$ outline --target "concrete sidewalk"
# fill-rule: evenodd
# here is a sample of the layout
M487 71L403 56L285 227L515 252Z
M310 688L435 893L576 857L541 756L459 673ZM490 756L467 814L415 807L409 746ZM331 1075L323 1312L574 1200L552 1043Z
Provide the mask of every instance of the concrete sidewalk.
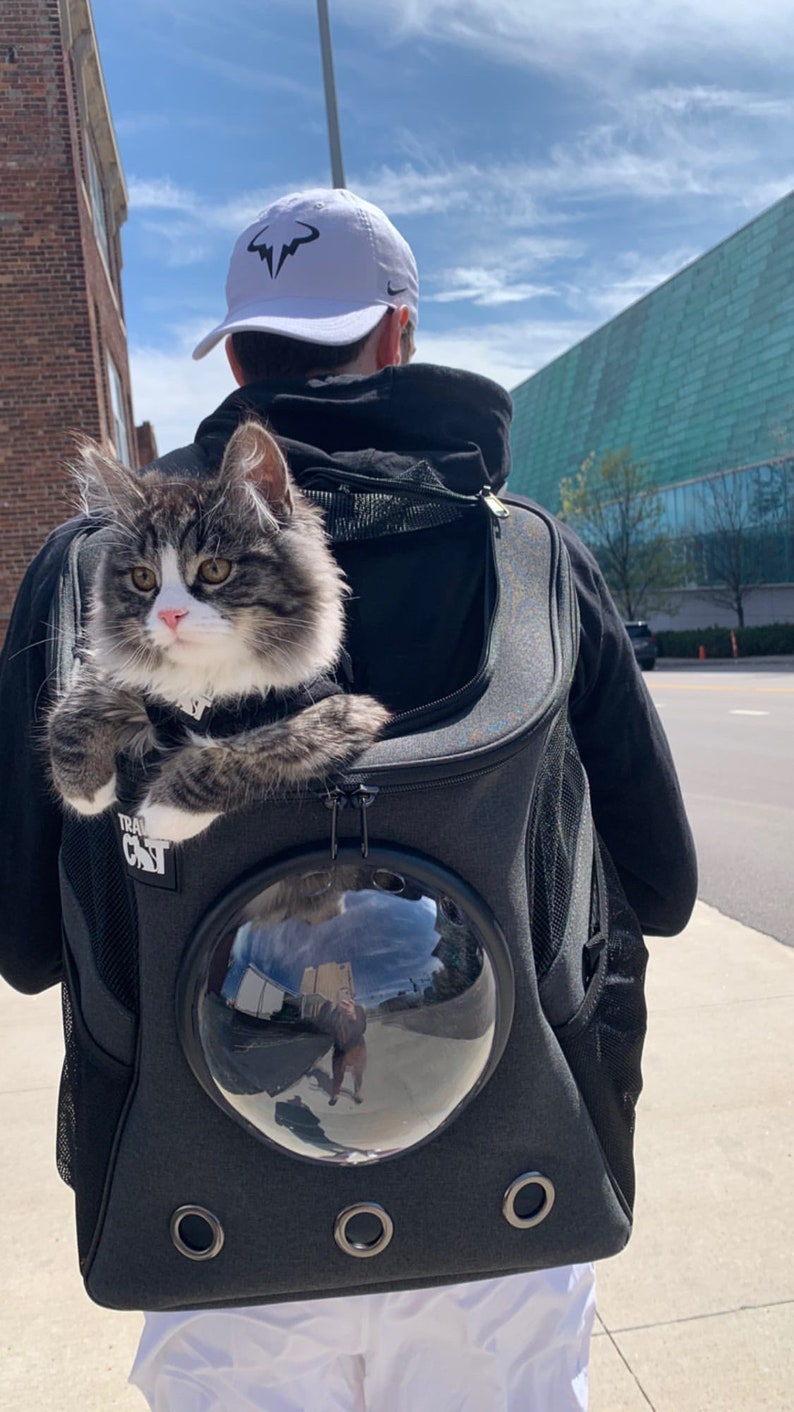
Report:
M794 1221L792 1063L794 1056L794 952L699 903L691 925L679 939L652 941L648 996L651 1014L637 1142L638 1196L635 1236L625 1254L599 1267L599 1326L593 1348L591 1412L788 1412L794 1405ZM71 1196L54 1171L55 1113L61 1042L58 998L53 992L30 1000L0 986L0 1116L4 1138L0 1155L0 1186L4 1199L2 1358L0 1362L0 1409L11 1412L143 1412L142 1398L124 1385L140 1326L139 1317L98 1310L85 1297L76 1269Z

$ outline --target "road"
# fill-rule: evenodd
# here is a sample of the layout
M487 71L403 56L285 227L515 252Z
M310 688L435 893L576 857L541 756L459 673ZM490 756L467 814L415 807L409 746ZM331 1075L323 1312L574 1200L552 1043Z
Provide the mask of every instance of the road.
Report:
M794 664L753 668L727 663L724 667L710 664L677 669L660 666L645 678L662 719L674 755L698 849L700 878L699 897L729 916L794 947Z

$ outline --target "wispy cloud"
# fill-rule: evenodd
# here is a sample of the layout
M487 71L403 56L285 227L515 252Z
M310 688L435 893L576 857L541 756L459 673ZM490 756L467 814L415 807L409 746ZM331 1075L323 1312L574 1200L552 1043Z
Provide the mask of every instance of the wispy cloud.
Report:
M446 214L465 209L475 209L481 198L481 169L476 163L457 163L450 166L420 167L412 163L407 163L398 169L384 165L377 169L363 172L356 176L352 184L360 194L389 212L392 216L409 215L418 216Z
M675 275L702 252L682 247L652 256L634 251L619 252L608 265L602 260L594 260L588 269L586 283L566 289L566 301L571 309L579 312L586 311L598 322L607 321Z
M512 320L508 323L500 323L464 326L447 333L426 333L420 330L416 361L430 362L475 372L492 379L510 390L588 334L593 328L593 321L560 318Z
M664 123L650 123L646 110L632 128L622 122L599 124L568 142L554 144L544 160L487 163L464 162L428 169L406 164L397 170L386 166L351 174L350 186L397 218L463 214L473 219L485 243L498 237L504 244L506 231L524 232L524 241L535 239L535 247L525 243L526 264L542 256L543 239L532 233L565 220L565 210L579 204L628 197L653 204L689 196L724 198L757 210L786 193L794 183L794 163L785 151L768 169L759 169L758 149L738 134L716 144L710 131L695 131L681 123L674 103ZM129 178L131 210L187 214L200 228L225 234L236 234L282 189L262 187L222 201L207 201L168 178ZM321 177L310 175L295 181L296 187L322 183Z
M680 115L708 115L716 113L741 118L754 118L771 121L779 120L790 121L794 118L794 99L763 96L742 90L721 88L703 84L686 87L671 84L663 87L652 87L634 94L631 101L634 111L645 109L654 112L668 112Z
M423 303L449 303L467 301L483 307L520 302L554 293L553 287L513 281L508 271L498 267L487 267L454 268L444 273L446 287L438 292L423 295Z
M116 134L121 137L133 137L152 132L161 131L168 128L171 124L171 116L164 113L146 112L132 113L114 115L113 121Z
M249 65L239 60L232 60L191 48L183 48L180 53L180 59L217 76L239 87L249 88L261 94L286 94L301 99L302 103L321 108L323 100L322 91L319 84L302 82L287 74L277 72L271 69L265 69L260 65Z
M214 243L194 221L178 219L145 220L141 224L145 252L168 269L177 269L199 264L213 257L215 252Z
M247 133L247 128L241 120L231 121L209 112L199 113L182 108L172 112L128 112L113 116L114 127L118 136L125 139L137 138L152 133L167 134L175 130L210 134L214 137L222 135L238 139Z
M168 177L140 178L133 175L128 178L127 185L131 208L138 210L196 211L198 203L195 194L179 186Z
M642 5L633 0L558 0L551 6L544 0L382 0L375 10L369 0L338 0L337 8L345 16L389 36L392 43L420 37L474 49L502 62L532 68L547 68L563 74L578 70L588 87L609 88L619 70L654 65L676 58L708 57L712 64L733 56L763 58L784 70L794 51L794 35L789 8L778 0L756 0L751 7L742 0L700 0L694 5L672 0L668 3Z
M758 148L739 134L723 133L721 142L715 143L713 132L689 129L672 118L665 124L599 124L572 142L554 145L547 161L525 169L524 176L538 200L554 198L567 203L601 201L607 198L627 197L653 203L690 196L738 198L740 184L743 201L757 208L787 191L794 177L794 164L785 152L771 157L770 168L759 168Z
M160 348L134 343L129 350L134 409L137 420L152 421L161 453L192 441L199 422L233 390L235 385L222 348L197 363L192 360L192 349L213 324L210 319L193 322L171 330L166 346Z
M131 209L137 212L154 210L186 213L209 230L238 234L270 202L285 193L283 185L254 188L240 192L230 199L215 200L204 197L193 189L178 184L169 177L143 178L133 175L127 181ZM322 179L316 172L295 181L295 190L324 185Z

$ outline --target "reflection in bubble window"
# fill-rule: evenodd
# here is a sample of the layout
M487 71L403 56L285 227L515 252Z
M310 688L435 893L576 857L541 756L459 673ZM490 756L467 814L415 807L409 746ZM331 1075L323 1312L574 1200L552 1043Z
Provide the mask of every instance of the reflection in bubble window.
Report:
M478 1088L493 1057L499 1013L511 1010L498 993L505 967L493 966L494 948L505 944L478 909L476 920L464 898L419 880L403 867L392 869L358 862L321 874L293 870L250 898L218 936L205 937L192 957L193 1033L198 1037L199 1054L190 1060L211 1095L262 1137L302 1157L358 1164L397 1154L429 1138Z

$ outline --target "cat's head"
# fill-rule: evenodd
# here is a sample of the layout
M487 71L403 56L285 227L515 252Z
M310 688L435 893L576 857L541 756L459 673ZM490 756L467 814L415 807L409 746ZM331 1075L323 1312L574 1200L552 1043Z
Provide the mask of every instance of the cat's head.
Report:
M85 442L77 469L87 513L107 523L106 547L97 573L89 621L89 644L98 666L119 683L175 701L188 693L205 693L218 699L293 687L309 681L336 662L343 637L343 577L326 543L321 512L297 491L277 443L261 424L250 420L239 427L230 439L219 471L211 477L169 476L155 469L140 475L111 460L95 443Z

